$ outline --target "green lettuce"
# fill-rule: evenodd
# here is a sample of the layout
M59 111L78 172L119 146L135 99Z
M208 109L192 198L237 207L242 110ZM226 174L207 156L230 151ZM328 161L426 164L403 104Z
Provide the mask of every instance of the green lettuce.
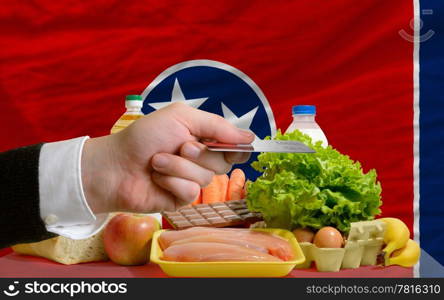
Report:
M252 168L263 173L256 181L247 183L247 204L250 210L261 212L268 226L292 230L297 227L310 227L316 229L326 226L332 226L345 233L349 231L351 222L375 219L375 215L380 214L381 198L381 186L377 179L377 172L373 169L364 174L360 163L356 162L329 146L325 148L321 146L321 142L313 143L309 136L295 130L294 132L285 134L277 133L275 140L296 140L302 142L317 152L313 154L279 153L263 153L258 156L258 160L252 163Z

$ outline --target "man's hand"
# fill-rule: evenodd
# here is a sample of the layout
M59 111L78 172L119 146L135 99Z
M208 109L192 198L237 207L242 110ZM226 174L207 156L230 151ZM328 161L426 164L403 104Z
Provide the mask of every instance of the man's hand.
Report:
M199 139L210 139L228 143L251 143L255 136L250 132L238 129L220 116L195 109L183 104L175 103L141 118L124 130L116 134L87 140L84 146L81 163L83 188L88 203L94 213L122 211L152 212L166 210L174 210L178 207L194 201L199 194L200 188L209 184L214 174L222 174L228 172L233 164L248 161L249 153L228 153L208 151L204 145L199 143Z

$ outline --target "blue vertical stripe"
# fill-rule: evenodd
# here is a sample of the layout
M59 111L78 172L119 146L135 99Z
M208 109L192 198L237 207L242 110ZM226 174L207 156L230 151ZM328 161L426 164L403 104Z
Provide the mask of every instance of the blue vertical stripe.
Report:
M422 22L421 35L424 39L434 31L430 39L420 42L420 105L420 209L420 237L421 247L442 264L444 264L444 148L444 1L428 0L420 0Z

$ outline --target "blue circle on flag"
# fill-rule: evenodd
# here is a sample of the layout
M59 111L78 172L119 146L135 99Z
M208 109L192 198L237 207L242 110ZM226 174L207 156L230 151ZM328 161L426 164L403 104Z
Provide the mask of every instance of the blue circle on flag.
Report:
M147 114L177 101L183 102L193 107L222 116L238 127L251 130L258 138L262 139L275 133L274 117L268 102L259 87L246 75L233 67L215 61L203 61L206 65L201 65L200 61L191 61L176 65L166 70L155 79L147 88L142 95L144 100L142 111ZM248 179L255 180L261 173L257 172L250 166L251 162L257 159L257 153L252 153L250 160L246 163L234 166L244 170ZM208 64L215 64L215 67Z

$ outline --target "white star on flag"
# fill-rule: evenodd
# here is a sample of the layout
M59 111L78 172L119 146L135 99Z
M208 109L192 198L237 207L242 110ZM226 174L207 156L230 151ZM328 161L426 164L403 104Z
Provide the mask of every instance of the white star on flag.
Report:
M157 110L169 105L175 102L182 102L194 108L197 108L201 106L208 98L208 97L204 98L186 99L182 91L177 78L175 80L171 98L171 101L158 102L154 103L147 103L152 107Z
M222 110L224 117L224 118L237 127L242 129L249 130L252 123L254 117L258 109L258 107L256 107L245 114L239 117L237 117L222 101L221 106L222 104ZM255 139L260 139L256 136L255 134Z

